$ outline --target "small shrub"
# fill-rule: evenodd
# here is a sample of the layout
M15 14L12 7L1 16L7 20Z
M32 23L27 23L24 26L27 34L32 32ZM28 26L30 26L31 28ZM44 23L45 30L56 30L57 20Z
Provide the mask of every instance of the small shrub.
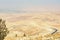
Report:
M1 18L0 20L0 40L4 40L4 37L7 35L8 31L6 27L5 20L4 22Z

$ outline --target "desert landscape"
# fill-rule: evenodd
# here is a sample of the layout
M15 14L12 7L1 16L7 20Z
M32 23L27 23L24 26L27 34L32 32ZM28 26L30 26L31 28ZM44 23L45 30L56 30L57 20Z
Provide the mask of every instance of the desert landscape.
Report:
M3 39L6 40L60 40L60 13L54 12L42 12L38 13L25 13L21 14L17 13L19 14L15 13L7 14L8 13L3 14L5 13L0 13L0 18L3 18L1 19L6 20L6 27L7 27L9 32L5 38Z
M60 0L0 0L0 40L60 40Z

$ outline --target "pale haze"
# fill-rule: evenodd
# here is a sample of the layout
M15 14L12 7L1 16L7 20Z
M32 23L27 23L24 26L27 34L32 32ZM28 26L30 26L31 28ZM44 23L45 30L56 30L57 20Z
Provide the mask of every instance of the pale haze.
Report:
M34 11L60 11L60 0L0 0L0 12L22 12L20 11L24 12L27 11L25 12Z

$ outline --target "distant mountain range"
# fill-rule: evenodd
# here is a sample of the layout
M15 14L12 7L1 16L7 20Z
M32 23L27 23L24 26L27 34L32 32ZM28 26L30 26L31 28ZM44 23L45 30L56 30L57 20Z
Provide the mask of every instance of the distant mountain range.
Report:
M27 11L23 11L19 10L21 11L17 10L7 9L0 9L0 13L11 13L9 12L14 13L25 13Z
M42 13L49 12L60 13L59 11L33 11L29 10L31 11L27 10L22 10L10 9L0 9L0 13L39 13L44 12Z

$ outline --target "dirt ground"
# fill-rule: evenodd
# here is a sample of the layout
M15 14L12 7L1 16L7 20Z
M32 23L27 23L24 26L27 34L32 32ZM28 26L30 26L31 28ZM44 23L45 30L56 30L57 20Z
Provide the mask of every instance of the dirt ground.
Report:
M52 13L48 12L43 13L45 12L41 13L33 13L29 14L31 13L26 14L28 13L24 14L13 14L15 13L11 14L0 14L0 18L4 19L5 21L6 19L6 24L8 29L10 33L8 34L4 40L49 40L47 39L52 40L60 40L60 13L54 13L50 12ZM17 35L17 36L16 37L16 35ZM47 37L49 38L46 38Z

